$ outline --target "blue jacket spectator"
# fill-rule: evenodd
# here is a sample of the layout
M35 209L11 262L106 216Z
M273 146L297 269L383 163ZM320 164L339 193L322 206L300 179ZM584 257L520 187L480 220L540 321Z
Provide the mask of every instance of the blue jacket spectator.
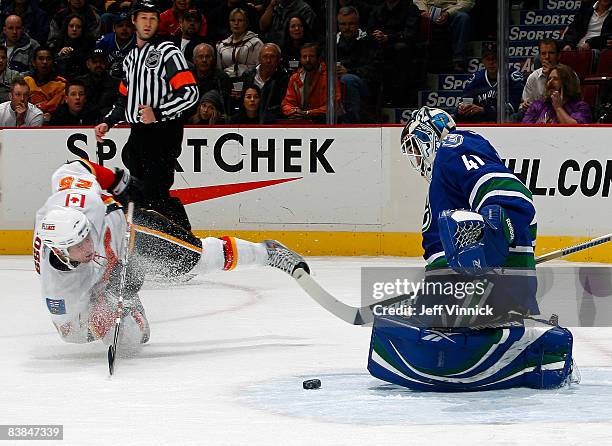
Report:
M136 45L136 40L130 14L122 13L116 16L114 26L114 32L106 34L98 40L95 48L103 51L107 58L108 65L111 76L118 79L123 79L123 69L122 64L124 59L127 55Z

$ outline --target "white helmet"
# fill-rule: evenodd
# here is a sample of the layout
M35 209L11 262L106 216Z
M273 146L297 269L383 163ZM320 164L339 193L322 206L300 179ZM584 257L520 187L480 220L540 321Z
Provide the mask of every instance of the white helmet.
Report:
M411 117L406 124L402 132L401 139L401 150L404 155L408 156L413 167L420 172L423 177L429 181L431 180L433 162L438 148L441 142L448 134L456 129L456 125L453 119L447 112L436 108L423 107L413 112Z
M64 257L68 260L68 248L81 242L89 235L91 228L90 223L85 214L73 208L58 206L47 213L47 214L41 221L37 232L43 243L52 248L59 250ZM64 259L60 259L69 266Z

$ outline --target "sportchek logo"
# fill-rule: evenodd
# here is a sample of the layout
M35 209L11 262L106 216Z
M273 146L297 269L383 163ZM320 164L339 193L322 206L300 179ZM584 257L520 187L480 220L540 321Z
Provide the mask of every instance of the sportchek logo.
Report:
M190 204L236 194L248 191L271 186L301 179L300 176L295 178L281 179L230 184L209 186L200 187L175 190L171 190L171 195L180 199L183 204Z
M244 134L233 132L215 134L213 137L199 138L186 137L182 153L175 167L177 173L190 173L207 175L216 171L226 173L258 173L265 172L271 174L334 174L335 170L326 154L335 142L335 138L326 138L315 134L300 138L282 137L249 137ZM175 190L171 191L172 196L179 198L184 204L195 203L277 185L302 179L303 175L287 178L215 185ZM105 138L102 143L97 143L95 161L103 165L107 162L119 158L122 144ZM88 135L81 133L74 133L69 136L66 142L67 150L80 158L90 159L85 148L88 143ZM207 130L201 133L208 136L211 132Z

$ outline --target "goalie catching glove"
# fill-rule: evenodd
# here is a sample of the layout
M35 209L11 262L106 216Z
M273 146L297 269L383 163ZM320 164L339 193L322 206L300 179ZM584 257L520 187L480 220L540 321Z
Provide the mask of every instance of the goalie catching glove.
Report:
M480 213L467 210L446 210L441 213L438 222L440 237L448 264L454 270L462 274L473 275L480 275L503 265L509 252L509 246L514 242L514 230L511 220L500 205L490 205L482 208Z

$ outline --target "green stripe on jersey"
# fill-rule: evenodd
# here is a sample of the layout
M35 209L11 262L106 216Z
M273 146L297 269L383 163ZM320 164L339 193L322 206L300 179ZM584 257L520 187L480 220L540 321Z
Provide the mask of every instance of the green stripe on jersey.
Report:
M494 177L487 181L479 188L472 205L472 209L478 209L481 201L487 193L497 190L516 191L526 196L530 201L532 198L532 194L526 186L516 178L496 178Z

